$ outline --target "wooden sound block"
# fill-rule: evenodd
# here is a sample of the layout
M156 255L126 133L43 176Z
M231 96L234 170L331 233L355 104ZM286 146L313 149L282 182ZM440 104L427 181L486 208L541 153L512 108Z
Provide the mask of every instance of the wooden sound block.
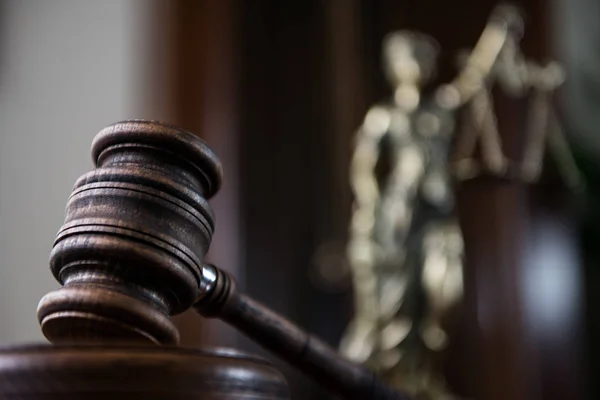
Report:
M67 345L35 345L0 349L0 398L41 400L58 399L170 399L234 400L290 399L288 386L283 376L266 360L233 350L225 349L206 351L167 346Z

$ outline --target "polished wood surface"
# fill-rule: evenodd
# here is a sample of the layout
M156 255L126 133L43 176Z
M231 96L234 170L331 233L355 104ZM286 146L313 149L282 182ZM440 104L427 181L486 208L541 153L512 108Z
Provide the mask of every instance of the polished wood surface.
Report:
M0 350L0 398L39 400L64 399L70 400L89 399L141 399L264 400L282 400L291 398L284 377L268 361L232 350L203 351L164 346L56 346L40 346L18 347Z

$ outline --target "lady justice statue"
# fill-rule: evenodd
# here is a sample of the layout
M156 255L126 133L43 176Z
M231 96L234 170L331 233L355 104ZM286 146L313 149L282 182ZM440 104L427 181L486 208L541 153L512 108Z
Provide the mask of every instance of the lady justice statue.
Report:
M523 22L518 10L503 4L494 11L476 46L468 55L455 79L424 98L422 89L434 77L438 46L432 38L419 33L402 31L388 35L383 44L385 70L394 91L393 100L371 107L358 131L350 171L350 182L355 198L348 248L348 258L353 277L355 296L355 315L341 343L341 350L347 357L370 366L389 382L410 392L418 399L454 399L432 365L436 354L445 347L448 339L441 320L462 296L462 268L463 240L454 212L453 184L486 173L533 183L540 175L547 142L567 184L580 185L579 175L551 105L552 95L563 81L562 69L555 62L542 66L524 58L518 47L523 31ZM504 155L494 113L491 88L496 83L513 97L530 96L529 122L525 130L525 148L523 160L508 160ZM455 125L458 112L462 112L470 129L458 129ZM482 154L477 158L474 153L478 143Z
M355 208L350 227L349 260L353 273L357 313L342 342L342 352L353 360L366 363L393 383L401 376L404 389L414 393L443 392L443 383L437 382L430 365L431 359L426 353L435 352L443 348L446 342L446 335L439 322L443 312L460 298L462 287L462 236L453 214L454 204L452 185L448 165L449 148L454 125L453 115L435 102L422 99L421 88L434 76L438 44L428 36L412 32L398 32L386 37L383 48L387 75L394 89L393 102L374 106L369 110L359 131L351 167L351 185L355 195Z

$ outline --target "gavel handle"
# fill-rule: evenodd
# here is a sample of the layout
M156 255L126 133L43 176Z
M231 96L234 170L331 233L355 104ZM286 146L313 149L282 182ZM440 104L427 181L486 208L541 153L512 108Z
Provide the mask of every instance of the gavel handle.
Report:
M216 279L213 286L194 306L197 312L206 317L216 317L235 327L263 347L284 359L323 386L338 394L344 399L361 400L369 399L376 400L409 400L409 396L393 389L382 382L369 370L363 366L355 364L345 359L323 341L307 333L288 320L251 298L236 291L234 281L223 271L215 269Z

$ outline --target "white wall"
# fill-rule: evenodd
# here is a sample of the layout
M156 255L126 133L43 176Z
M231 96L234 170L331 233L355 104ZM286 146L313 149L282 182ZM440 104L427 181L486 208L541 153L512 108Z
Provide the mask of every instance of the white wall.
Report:
M146 36L140 34L150 2L117 0L7 0L0 3L0 346L43 340L36 317L36 304L44 294L58 287L48 270L48 257L54 236L62 224L65 204L75 179L93 167L89 150L93 136L105 125L134 116L145 117L146 101L136 94L144 85L144 74L136 72L145 56L142 49L149 49Z

